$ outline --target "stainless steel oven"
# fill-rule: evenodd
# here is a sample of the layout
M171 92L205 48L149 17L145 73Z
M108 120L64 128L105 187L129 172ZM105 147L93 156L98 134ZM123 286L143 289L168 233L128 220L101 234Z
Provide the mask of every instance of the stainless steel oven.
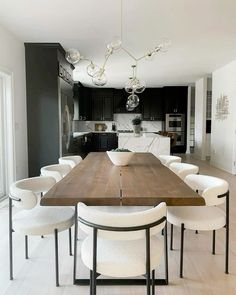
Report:
M185 114L169 113L170 114L166 114L165 125L165 131L175 133L177 138L176 143L177 146L180 146L185 145Z
M173 131L184 132L185 126L185 115L183 114L178 114L174 113L176 114L166 114L166 131Z

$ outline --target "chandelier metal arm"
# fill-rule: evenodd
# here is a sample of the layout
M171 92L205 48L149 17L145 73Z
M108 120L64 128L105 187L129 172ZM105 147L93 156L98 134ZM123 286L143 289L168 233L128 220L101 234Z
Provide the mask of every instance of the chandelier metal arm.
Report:
M120 48L129 55L133 60L138 61L138 59L131 54L128 50L123 47Z

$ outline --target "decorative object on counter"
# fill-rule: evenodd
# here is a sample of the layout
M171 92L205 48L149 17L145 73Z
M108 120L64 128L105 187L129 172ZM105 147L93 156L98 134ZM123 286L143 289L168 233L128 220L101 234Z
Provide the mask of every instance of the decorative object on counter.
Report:
M117 149L112 149L111 152L133 152L131 150L123 148L115 148Z
M130 162L134 154L133 152L127 149L121 149L117 148L110 151L107 151L107 154L112 163L117 166L127 166Z
M116 131L117 130L116 125L115 123L112 123L112 131Z
M228 116L229 112L229 101L227 96L222 94L221 95L217 100L216 107L216 120L221 121L226 120Z
M95 131L106 131L107 127L108 126L104 123L95 123Z
M136 65L140 60L145 59L150 60L156 53L161 52L166 52L168 48L171 44L170 40L164 39L163 42L147 52L143 55L139 57L136 57L131 53L122 45L123 25L123 0L120 0L120 38L117 38L110 43L106 46L107 48L105 54L105 58L103 64L100 66L96 65L92 60L81 55L77 49L71 49L67 50L65 56L68 62L74 65L83 60L89 62L89 64L87 67L87 73L92 79L93 84L97 86L104 86L107 82L107 78L105 72L105 68L109 58L112 54L122 50L134 60ZM145 84L141 83L137 78L134 84L138 84L137 85L136 89L142 91L138 93L141 93L145 88Z
M132 118L132 122L135 135L138 135L139 137L141 130L141 125L142 121L141 116L136 116L133 120Z

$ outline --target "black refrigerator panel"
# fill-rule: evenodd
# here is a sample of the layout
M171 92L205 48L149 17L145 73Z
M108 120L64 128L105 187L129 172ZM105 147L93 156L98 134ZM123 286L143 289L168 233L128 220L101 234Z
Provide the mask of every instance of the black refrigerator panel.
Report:
M73 154L73 126L72 126L74 114L73 90L71 85L59 78L60 92L60 111L59 109L60 115L60 135L61 133L60 139L61 137L60 144L60 155L63 156L69 155Z

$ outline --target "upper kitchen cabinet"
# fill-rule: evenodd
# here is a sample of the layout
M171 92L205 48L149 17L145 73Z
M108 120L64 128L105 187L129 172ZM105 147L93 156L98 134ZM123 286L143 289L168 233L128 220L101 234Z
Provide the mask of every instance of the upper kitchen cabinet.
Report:
M187 102L188 88L184 86L176 86L174 87L163 87L164 107L165 113L186 113L187 111Z
M129 94L123 89L114 89L114 113L141 113L140 103L138 107L137 107L132 111L127 111L126 106L127 99L130 94Z
M92 110L92 120L97 121L112 121L113 119L113 90L108 88L104 89L97 88L92 88L91 90Z
M142 104L142 112L143 120L150 121L160 121L164 120L163 98L163 92L161 88L148 88L141 94Z
M69 133L64 135L63 125L61 121L62 115L62 103L68 105L68 119L73 117L73 104L72 79L71 81L73 67L64 59L65 52L59 43L25 43L26 76L27 106L28 157L29 172L29 176L36 176L40 175L40 167L58 162L58 158L63 154L64 148L66 145L69 152L71 138ZM64 145L64 138L68 144ZM68 122L66 126L70 127Z
M77 110L76 108L77 114L75 114L75 119L82 120L80 121L92 120L92 110L91 93L91 89L83 86L81 83L78 83L74 85L74 97L75 105L77 105Z

